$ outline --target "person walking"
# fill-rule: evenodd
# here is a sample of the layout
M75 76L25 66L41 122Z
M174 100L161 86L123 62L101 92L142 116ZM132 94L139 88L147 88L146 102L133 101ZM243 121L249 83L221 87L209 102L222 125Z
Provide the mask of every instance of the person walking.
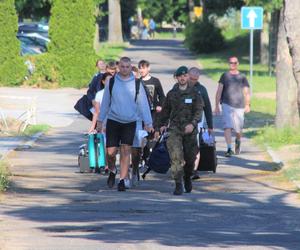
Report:
M204 102L204 108L203 106L205 120L203 118L202 121L198 123L198 129L203 128L204 128L204 121L207 121L206 122L209 134L213 133L213 114L210 100L208 94L207 89L199 82L200 70L199 68L194 67L190 68L188 73L189 77L189 85L195 88L196 90L201 96ZM194 173L192 179L198 179L199 177L197 169L199 164L200 158L200 151L199 151L196 158L195 163Z
M150 74L150 62L146 60L141 60L138 64L139 72L144 85L145 87L146 85L149 95L149 100L151 108L151 112L154 125L155 128L157 117L162 110L162 106L165 99L165 95L160 81L158 78L154 77Z
M130 162L131 144L132 146L136 128L136 123L139 113L144 122L146 131L150 132L153 131L152 119L145 91L141 84L138 85L132 72L130 58L126 57L122 57L118 65L119 71L105 86L104 94L100 109L100 116L98 124L98 129L103 131L103 123L107 117L106 128L106 141L108 164L110 172L107 182L109 188L114 187L117 172L116 165L116 158L117 148L120 147L120 180L118 186L118 191L125 191L125 184L124 179L126 179L128 175L128 170Z
M232 149L232 131L235 131L236 135L235 142L235 154L240 154L241 150L241 145L242 131L244 124L244 113L250 112L250 95L249 84L247 79L245 75L241 74L238 69L239 62L237 57L233 56L229 58L229 71L222 74L219 81L218 88L216 94L216 102L215 113L220 115L220 103L222 106L222 116L225 140L227 145L227 151L225 154L226 157L231 157L234 153Z
M196 137L198 132L197 125L202 115L204 103L201 96L197 93L193 87L188 86L188 70L186 66L181 66L176 71L176 76L178 80L178 85L175 85L173 89L168 92L166 99L162 108L161 115L158 123L161 134L168 127L169 136L167 140L167 146L170 156L172 174L175 181L175 189L173 193L175 195L181 195L183 192L182 180L184 180L185 191L188 193L192 191L192 187L191 176L193 172L195 159L198 152L197 141Z
M149 22L149 32L150 38L154 38L155 37L155 33L156 25L155 21L151 18Z

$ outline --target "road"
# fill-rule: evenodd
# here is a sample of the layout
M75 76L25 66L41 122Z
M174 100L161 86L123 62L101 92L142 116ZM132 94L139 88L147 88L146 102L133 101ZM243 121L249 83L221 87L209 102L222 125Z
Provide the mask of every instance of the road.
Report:
M28 249L32 250L71 249L225 249L300 249L300 204L297 194L278 187L267 179L274 167L267 155L248 140L243 141L242 155L224 158L225 145L220 128L220 117L215 117L218 158L219 165L216 174L204 173L199 181L195 181L193 192L179 197L172 195L174 185L169 174L165 175L150 173L147 180L141 182L139 186L124 192L119 192L115 189L109 190L106 186L106 176L91 174L79 174L77 166L77 156L78 146L86 140L82 133L88 129L88 123L77 115L73 114L67 117L73 121L68 126L55 128L47 135L40 138L32 149L17 152L10 159L13 174L11 187L7 194L1 198L0 211L0 249ZM182 45L180 41L150 41L134 42L123 54L134 59L135 63L142 59L148 59L151 63L152 74L160 78L166 91L170 89L174 82L172 75L176 68L182 65L197 66L195 59ZM217 84L202 75L201 80L206 86L212 99Z

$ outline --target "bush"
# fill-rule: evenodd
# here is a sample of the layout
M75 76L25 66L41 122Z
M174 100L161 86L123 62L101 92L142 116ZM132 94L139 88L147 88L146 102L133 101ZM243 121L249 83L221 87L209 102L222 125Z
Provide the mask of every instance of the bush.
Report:
M51 11L52 14L50 20L50 32L51 42L49 45L49 52L53 57L57 64L59 85L66 86L79 87L86 86L94 72L94 65L96 60L96 56L93 47L93 43L95 27L95 19L94 14L95 7L94 0L68 0L64 1L58 0L54 0Z
M186 35L185 43L188 48L193 51L197 53L212 53L216 51L224 48L224 39L219 28L214 24L214 22L207 19L202 20L198 20L192 23L188 24L185 30L185 37Z
M14 5L15 0L7 0L3 1L0 1L0 64L0 86L7 85L17 85L21 84L27 72L27 70L24 61L20 55L20 43L16 37L18 26L18 22L16 13Z
M59 73L59 64L55 57L52 54L48 53L44 53L44 54L33 56L29 56L28 59L29 60L33 63L34 67L34 71L30 78L24 83L26 84L37 87L45 87L47 88L58 87Z

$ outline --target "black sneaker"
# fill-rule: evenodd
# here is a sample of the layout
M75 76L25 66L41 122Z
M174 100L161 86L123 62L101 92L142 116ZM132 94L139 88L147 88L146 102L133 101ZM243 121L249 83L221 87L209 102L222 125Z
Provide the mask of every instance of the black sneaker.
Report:
M230 157L235 153L230 149L229 148L225 154L225 157Z
M235 154L238 155L240 154L241 150L241 141L236 139L235 142Z
M109 188L113 188L113 187L115 183L116 173L114 173L110 171L109 176L107 180L107 184Z
M183 193L183 188L182 183L178 182L176 182L175 190L174 190L173 194L176 195L182 195Z
M186 193L190 193L192 190L192 183L191 178L190 176L186 176L185 178L184 176L184 183L185 191Z
M121 182L118 183L118 191L126 191L125 183L123 179L119 181Z
M196 169L193 173L192 178L192 180L196 180L201 178L200 177L197 170Z

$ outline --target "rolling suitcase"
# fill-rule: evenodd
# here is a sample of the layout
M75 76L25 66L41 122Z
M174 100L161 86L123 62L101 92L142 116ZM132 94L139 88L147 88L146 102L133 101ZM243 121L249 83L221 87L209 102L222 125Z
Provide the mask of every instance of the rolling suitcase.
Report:
M92 169L97 168L95 167L104 168L106 164L105 154L104 135L100 133L96 134L89 134L88 137L88 151L89 167Z
M86 144L82 144L79 149L78 162L79 169L80 173L91 172L91 170L89 164L89 160L88 155L87 146Z
M201 129L199 135L198 133L199 139L200 159L198 167L198 171L211 171L215 173L216 172L217 164L216 144L214 139L212 135L210 135L206 138L203 139L203 134L206 133L205 129Z

